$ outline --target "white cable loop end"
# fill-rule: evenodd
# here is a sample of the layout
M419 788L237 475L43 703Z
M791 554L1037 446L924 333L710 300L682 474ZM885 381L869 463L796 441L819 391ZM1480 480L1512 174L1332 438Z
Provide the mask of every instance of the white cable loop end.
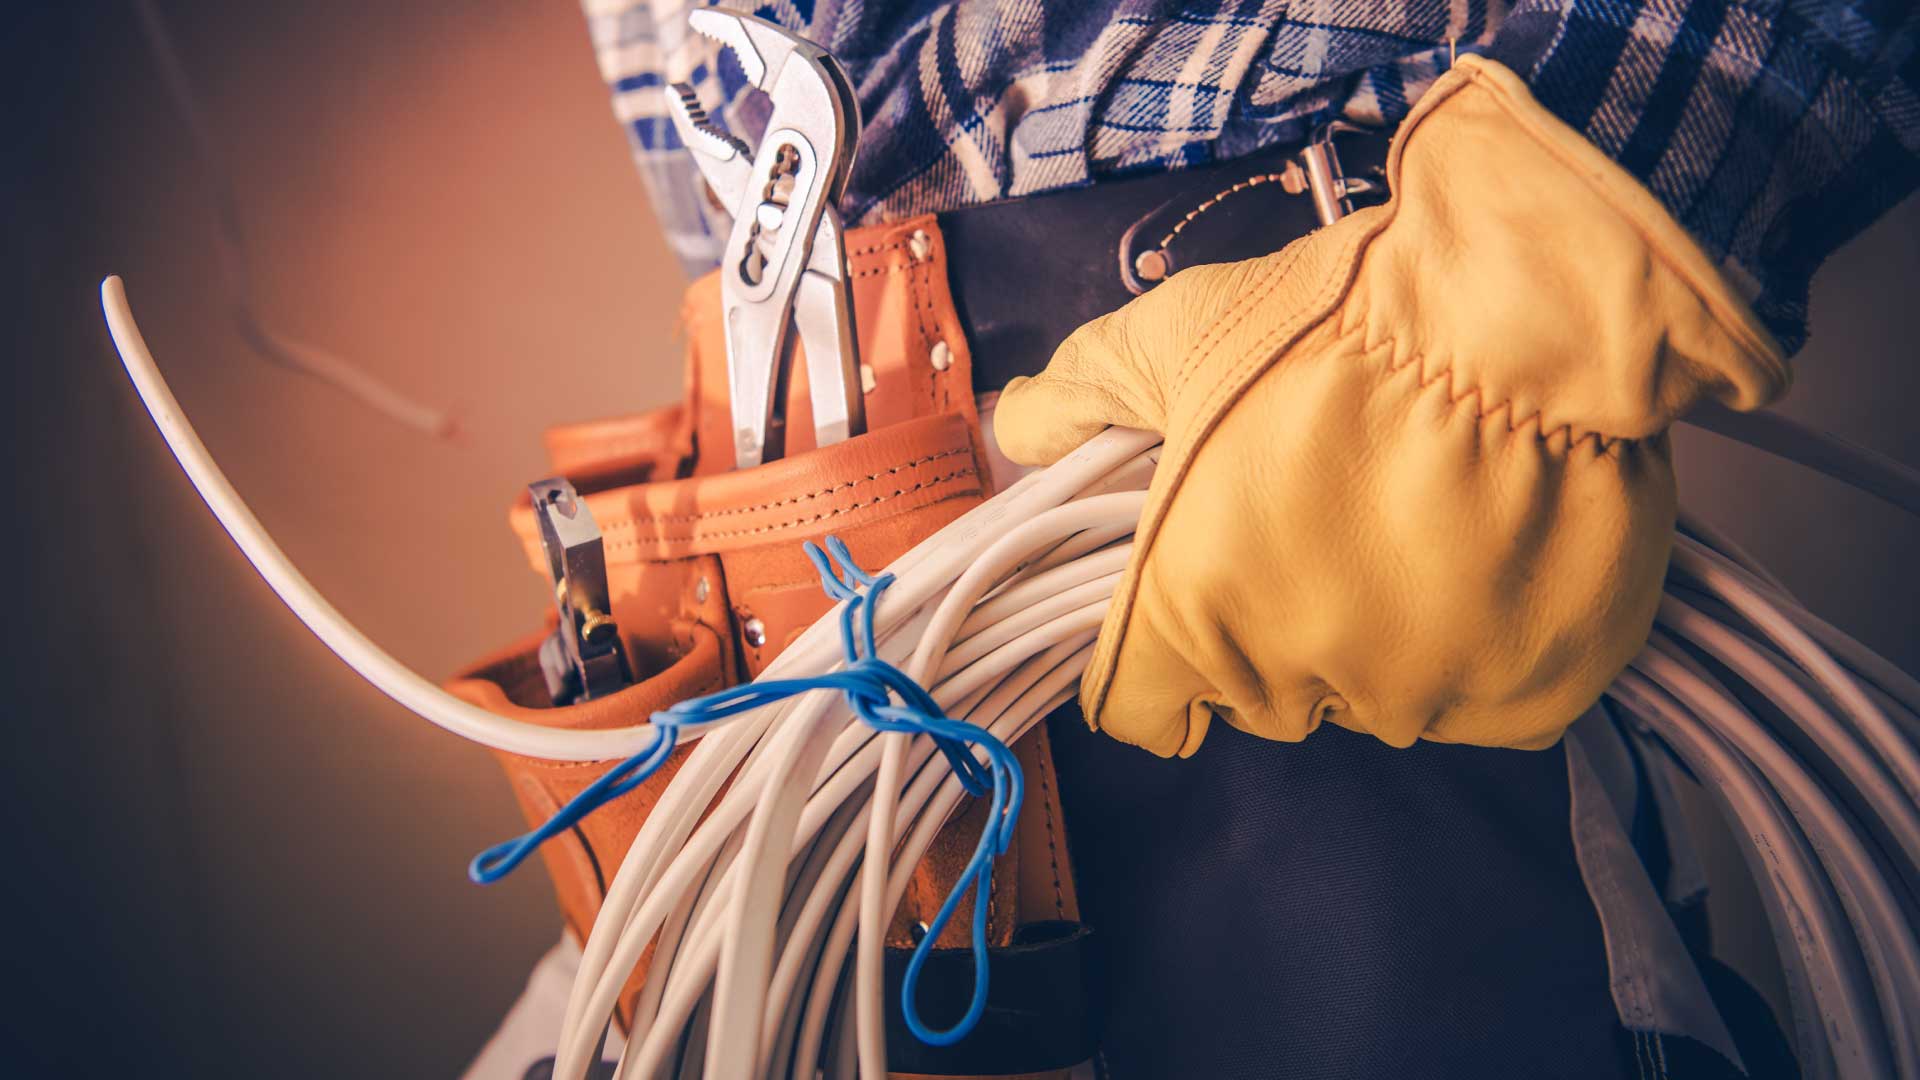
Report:
M122 279L110 275L101 284L102 304L110 334L136 390L171 451L212 512L259 573L301 621L345 663L402 706L442 728L494 749L541 759L569 761L622 759L648 748L655 736L652 724L598 731L571 731L538 726L499 716L455 698L384 651L336 610L295 567L265 529L212 458L160 372L130 310Z

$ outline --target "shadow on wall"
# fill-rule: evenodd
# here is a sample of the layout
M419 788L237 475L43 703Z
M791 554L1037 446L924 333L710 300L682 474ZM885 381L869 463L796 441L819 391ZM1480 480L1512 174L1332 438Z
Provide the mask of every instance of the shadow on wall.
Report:
M175 468L120 375L98 320L98 278L120 272L152 346L209 445L299 566L358 624L418 669L437 676L538 625L547 596L505 527L503 507L544 470L537 433L550 423L653 406L678 393L677 274L653 228L576 10L566 5L262 5L186 0L168 6L176 36L225 151L256 253L258 303L283 329L326 344L462 418L465 440L438 444L397 428L328 388L260 362L233 334L217 283L208 190L123 7L104 4L5 16L28 119L16 127L4 191L17 288L8 455L24 600L9 623L9 819L20 842L4 878L16 949L4 1058L47 1074L444 1076L458 1071L491 1029L558 928L546 883L536 870L484 891L465 882L466 857L521 825L488 755L429 728L359 683L288 615L236 553ZM1911 670L1920 669L1920 579L1906 563L1920 547L1920 523L1819 478L1696 432L1678 436L1684 498L1772 566L1818 610ZM1837 259L1816 283L1813 342L1785 411L1911 462L1920 462L1920 431L1908 419L1918 389L1920 204L1910 202ZM1766 939L1737 901L1720 943L1739 962Z

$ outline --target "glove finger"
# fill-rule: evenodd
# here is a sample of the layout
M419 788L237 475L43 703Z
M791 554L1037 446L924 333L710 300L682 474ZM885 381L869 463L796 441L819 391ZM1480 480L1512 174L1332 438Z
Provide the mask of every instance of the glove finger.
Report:
M1193 664L1191 651L1176 640L1183 635L1166 631L1150 597L1140 597L1124 627L1114 617L1104 626L1095 661L1082 680L1081 705L1090 725L1123 742L1140 746L1162 757L1190 755L1202 744L1220 697L1204 674ZM1100 657L1118 649L1118 656L1110 666L1100 665Z
M1109 378L1101 377L1101 359L1086 356L1078 342L1086 327L1060 348L1048 368L1035 378L1021 377L1012 380L1003 391L994 412L994 434L999 447L1009 459L1024 465L1050 465L1110 425L1158 430L1128 399L1128 395ZM1106 368L1114 367L1108 353Z
M1217 314L1237 298L1245 281L1265 260L1197 267L1182 272L1118 310L1081 326L1061 345L1040 376L1013 380L1004 390L996 408L994 429L1000 448L1011 460L1028 465L1049 465L1109 425L1164 432L1169 403L1179 388L1170 384L1179 363Z

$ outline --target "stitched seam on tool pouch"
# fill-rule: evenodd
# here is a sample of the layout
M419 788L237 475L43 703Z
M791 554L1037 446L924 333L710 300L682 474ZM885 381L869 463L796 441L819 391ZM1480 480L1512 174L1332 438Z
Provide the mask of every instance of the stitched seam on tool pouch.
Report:
M1652 1019L1651 1004L1642 978L1641 941L1633 919L1620 920L1627 971L1620 978L1623 993L1627 1000L1628 1021L1650 1023ZM1596 894L1611 898L1617 905L1626 899L1623 883L1611 863L1603 857L1596 859L1593 888ZM1584 762L1584 750L1570 750L1567 755L1570 785L1575 767L1574 753L1580 753ZM1582 831L1577 825L1574 838L1577 851Z
M902 235L893 239L872 245L868 247L849 250L846 254L848 258L881 252L904 249L907 243L906 235Z
M1004 881L995 883L989 890L988 897L988 920L989 928L997 923L999 916L999 906L1004 886Z
M849 275L853 279L896 273L911 269L914 264L910 263L888 263L875 268L855 272Z
M828 519L877 505L883 502L959 478L976 475L976 470L969 464L964 468L930 478L862 502L856 502L810 516L747 529L716 532L702 532L679 536L655 535L644 538L646 543L674 543L717 540L775 532ZM641 538L607 543L610 550L644 546Z
M1061 885L1058 854L1055 839L1055 825L1051 790L1046 777L1052 769L1050 742L1047 736L1043 717L1038 733L1040 737L1039 752L1048 756L1044 767L1036 770L1041 787L1041 806L1047 839L1056 917L1065 919L1063 891Z
M823 497L915 468L944 458L971 453L969 448L955 448L924 456L881 471L813 491L758 505L726 509L694 514L647 516L643 518L624 518L612 520L602 526L603 530L637 528L642 520L649 522L681 522L709 520L775 509Z
M913 269L920 272L909 274L909 293L914 297L913 308L920 330L923 344L928 351L928 365L933 377L937 382L940 373L932 372L930 358L932 344L939 340L937 320L930 318L934 308L934 299L930 281L934 259L930 252L928 258L915 261Z

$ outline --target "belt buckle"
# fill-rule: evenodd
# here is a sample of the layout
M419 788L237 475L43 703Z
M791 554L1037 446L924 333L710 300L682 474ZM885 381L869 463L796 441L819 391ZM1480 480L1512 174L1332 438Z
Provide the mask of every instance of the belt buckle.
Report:
M1322 227L1329 225L1354 211L1353 196L1385 193L1384 180L1346 176L1335 143L1336 136L1351 134L1378 135L1376 131L1342 120L1334 120L1316 129L1307 144L1294 156L1303 176L1291 184L1283 182L1284 189L1295 194L1309 194Z

